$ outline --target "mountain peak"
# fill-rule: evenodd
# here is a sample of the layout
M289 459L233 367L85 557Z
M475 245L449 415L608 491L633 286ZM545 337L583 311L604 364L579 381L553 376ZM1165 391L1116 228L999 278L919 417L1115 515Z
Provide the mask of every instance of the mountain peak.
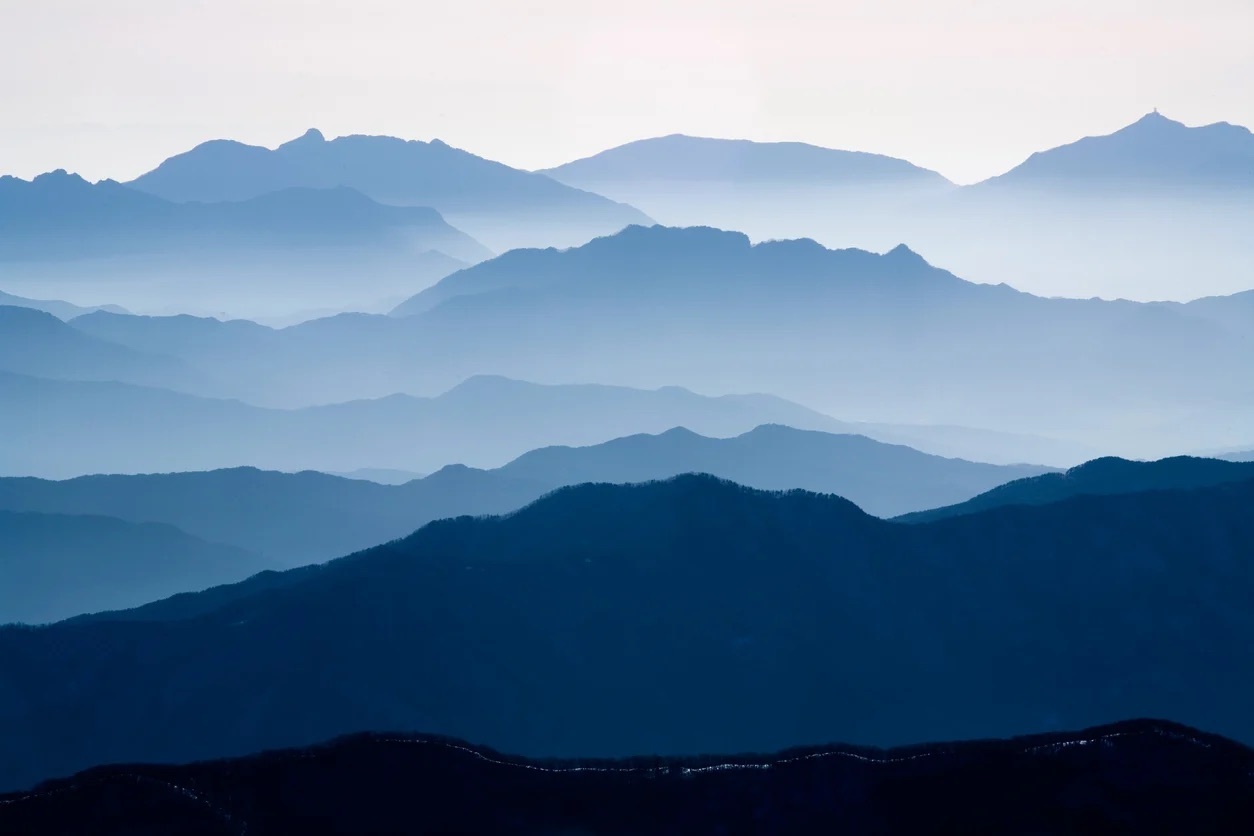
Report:
M301 145L307 145L320 144L326 142L325 137L321 131L316 128L310 128L299 137L282 144L279 148L286 148Z
M1156 108L1127 127L1134 128L1152 128L1175 127L1185 127L1183 123L1171 119L1163 115Z

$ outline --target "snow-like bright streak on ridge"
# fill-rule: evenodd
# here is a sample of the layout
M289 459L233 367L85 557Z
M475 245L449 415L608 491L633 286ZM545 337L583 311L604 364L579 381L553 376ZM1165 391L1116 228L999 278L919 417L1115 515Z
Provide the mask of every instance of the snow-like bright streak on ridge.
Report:
M660 776L677 774L685 776L712 772L744 770L766 770L794 763L836 757L848 758L876 766L887 766L950 754L952 750L946 749L899 756L867 754L842 750L825 751L759 762L728 762L686 767L679 766L643 767L621 766L550 766L495 757L467 746L447 741L396 737L374 737L370 742L437 747L469 755L489 764L544 773L603 773ZM8 799L0 799L0 805L9 805L61 795L104 783L129 779L158 785L206 806L223 820L235 826L241 836L248 831L244 822L236 823L231 814L208 799L187 787L132 773L122 773ZM1055 752L1072 747L1099 744L1108 745L1117 738L1142 736L1151 734L1209 749L1212 745L1194 736L1155 728L1146 730L1108 733L1089 738L1066 740L1023 747L1018 753ZM316 758L327 749L305 749L296 754L303 758Z

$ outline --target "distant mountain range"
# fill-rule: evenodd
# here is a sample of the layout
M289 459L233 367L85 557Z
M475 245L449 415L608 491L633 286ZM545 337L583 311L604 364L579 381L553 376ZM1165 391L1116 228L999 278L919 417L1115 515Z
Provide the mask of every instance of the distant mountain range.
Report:
M826 189L862 189L874 187L902 190L934 190L953 186L943 176L899 159L875 154L831 149L797 142L770 142L692 137L678 134L633 142L541 172L561 182L628 202L638 199L651 206L663 207L668 191L716 189L757 191L777 189L792 192L812 193Z
M470 237L448 225L433 208L385 206L350 188L291 188L263 193L237 202L185 203L172 202L108 180L93 184L60 170L25 181L10 177L0 178L0 253L10 259L60 259L186 248L204 256L226 247L277 245L355 243L389 237L416 253L434 249L467 262L479 261L493 254Z
M234 547L202 541L172 526L153 522L133 523L103 516L69 514L19 513L0 511L0 624L15 622L42 623L57 621L85 612L132 607L177 593L239 581L272 565L261 557Z
M58 300L31 299L10 294L0 291L0 306L29 308L49 313L64 321L84 314L100 311L117 314L130 314L128 310L116 305L80 306Z
M12 833L87 833L107 821L115 832L269 836L411 832L527 836L605 833L710 834L746 831L776 834L1076 833L1223 834L1254 830L1254 752L1238 743L1169 722L1146 720L1011 739L920 745L888 750L839 745L813 746L771 754L567 761L524 759L451 738L401 733L358 734L313 747L189 765L120 765L100 768L0 799L0 828Z
M440 141L424 142L377 136L348 136L328 141L317 129L272 150L227 140L214 140L171 158L127 185L173 201L239 201L294 187L316 188L349 187L388 205L433 207L457 226L498 251L521 246L570 246L648 219L639 211L596 195L565 186L543 175L517 170L452 147Z
M1086 192L1116 188L1132 193L1164 189L1189 191L1202 190L1234 191L1254 190L1254 135L1247 128L1223 122L1199 127L1190 127L1154 111L1128 126L1109 135L1088 137L1070 144L1037 153L1012 170L981 183L978 188L1070 189Z
M343 314L278 330L237 322L92 314L73 320L74 328L135 349L175 357L230 388L204 389L203 394L236 396L255 404L290 407L387 396L397 392L440 392L482 372L552 383L588 380L648 389L675 384L706 392L769 391L835 415L873 423L979 427L1082 443L1089 448L1077 456L1022 455L1018 460L1070 465L1102 453L1149 458L1200 447L1248 443L1254 387L1244 385L1254 334L1244 295L1182 305L1039 298L1002 286L976 285L932 266L904 246L880 255L858 250L829 250L809 240L752 244L744 235L703 228L632 227L574 250L517 250L454 274L396 308L394 317ZM942 452L979 460L988 458L968 449Z
M883 444L860 436L836 435L771 425L728 439L707 438L681 428L656 435L635 435L588 447L550 447L532 451L496 470L484 471L455 464L396 486L311 472L283 473L244 468L211 471L133 475L92 475L61 481L16 477L0 478L0 510L116 517L129 522L173 525L196 538L230 545L266 558L268 565L296 566L323 561L407 535L424 524L440 518L510 512L558 487L584 482L639 482L694 472L709 473L763 489L801 488L845 496L872 514L887 516L950 504L1027 474L1039 474L1046 469L1028 465L1005 467L930 456L905 447ZM102 543L96 556L121 563L128 560L125 549L112 550ZM67 615L116 607L102 601ZM167 592L199 589L190 583Z
M927 455L905 446L889 445L859 435L841 435L768 424L731 439L705 438L681 427L658 435L636 435L589 447L551 447L528 452L495 472L513 479L559 486L588 482L632 483L665 479L687 473L706 473L753 488L772 490L801 489L842 496L874 516L892 516L898 506L938 507L941 495L979 493L978 484L1003 484L1013 473L1026 471L1036 475L1048 469L1032 465L998 466Z
M637 141L545 172L562 181L631 202L662 223L675 226L707 225L743 231L756 240L809 237L828 245L883 251L904 240L930 260L975 281L1009 284L1041 295L1155 300L1231 293L1249 289L1248 266L1254 253L1246 231L1254 224L1254 136L1245 128L1224 123L1192 128L1153 112L1118 132L1039 152L1011 171L972 187L955 187L933 172L891 158L789 143L766 143L673 136Z
M896 519L905 522L924 522L968 514L1004 506L1047 504L1085 495L1107 495L1159 490L1186 490L1254 479L1254 462L1239 462L1208 458L1178 457L1151 462L1132 461L1111 457L1089 461L1062 473L1053 472L1024 478L1001 485L962 503L903 515Z
M206 376L180 359L135 349L92 336L62 321L52 314L35 308L0 305L0 371L64 380L89 381L118 381L142 385L211 390L214 386Z
M536 756L611 756L639 752L769 751L818 739L890 746L923 740L977 738L1089 725L1127 716L1168 716L1246 741L1254 738L1248 705L1254 697L1254 619L1251 615L1254 481L1183 491L1077 497L1050 505L1006 507L916 526L877 520L845 500L800 492L762 493L700 475L635 486L585 485L561 490L507 517L437 521L408 538L331 563L273 574L137 610L46 627L0 629L0 668L8 673L0 698L0 786L13 789L99 763L198 759L311 743L360 729L425 729Z
M365 467L386 467L431 472L453 460L476 466L499 466L529 450L553 444L587 445L640 432L661 432L678 425L718 437L738 435L762 424L776 423L806 429L845 430L841 422L788 401L764 395L706 397L675 387L651 391L596 385L544 386L494 377L473 377L436 398L397 396L292 410L266 409L231 400L201 398L160 389L116 383L52 380L0 372L0 432L7 442L0 447L0 473L61 478L86 474L187 471L251 465L266 469L344 471Z
M493 254L478 242L447 224L433 208L384 206L349 188L287 188L233 203L174 203L111 181L93 184L60 170L28 181L0 177L0 259L10 286L55 293L72 292L119 296L135 307L215 305L238 310L269 310L261 304L277 294L302 294L302 304L372 305L404 288L419 286Z
M873 420L978 425L991 414L1003 417L1002 429L1086 439L1117 452L1144 455L1190 448L1198 411L1219 414L1212 405L1227 400L1226 415L1249 414L1254 391L1233 381L1245 378L1254 320L1220 322L1213 309L1035 297L1006 287L971 284L931 265L904 246L879 255L857 250L828 250L809 240L752 244L744 235L702 228L633 228L574 250L513 252L448 277L396 309L393 315L412 316L412 328L441 345L441 373L491 364L503 374L532 379L569 379L595 368L601 380L636 386L656 385L659 379L715 390L766 389L835 414L867 416ZM476 336L462 351L453 348L467 332Z

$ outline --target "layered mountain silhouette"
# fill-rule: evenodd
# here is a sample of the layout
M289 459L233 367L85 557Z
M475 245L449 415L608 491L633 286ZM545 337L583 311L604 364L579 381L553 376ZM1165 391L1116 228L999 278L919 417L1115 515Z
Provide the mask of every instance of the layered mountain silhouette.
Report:
M571 251L516 251L448 277L393 311L442 346L442 372L491 362L502 374L533 379L567 379L596 367L601 380L644 387L665 381L715 390L767 389L835 414L867 416L870 420L979 425L991 415L1002 417L1001 429L1087 439L1117 453L1149 455L1192 447L1198 412L1220 413L1209 405L1227 401L1223 415L1250 414L1251 392L1230 382L1242 379L1251 333L1250 323L1215 329L1212 315L1177 306L1036 297L1009 287L971 284L932 266L904 246L879 255L859 250L829 250L809 240L752 244L744 235L703 228L632 228ZM461 361L453 345L464 332L477 335Z
M846 833L881 834L1104 832L1223 834L1254 828L1254 752L1238 743L1169 722L1144 720L1012 739L921 745L888 750L836 745L814 746L771 754L566 761L524 759L450 738L408 734L361 734L313 747L182 766L134 765L103 767L0 799L0 825L10 832L86 832L106 821L118 831L270 836L407 832L505 834L605 833L712 834L751 829L774 834Z
M679 425L720 438L740 434L762 424L776 423L808 429L844 430L842 423L791 402L765 395L706 397L675 387L649 391L597 385L545 386L494 377L473 377L436 398L400 396L291 410L258 408L238 401L195 397L166 390L117 383L50 380L0 372L0 431L8 442L0 448L0 473L61 478L96 473L133 473L205 470L248 465L274 470L348 471L361 467L389 467L431 472L451 461L482 467L499 466L529 450L553 444L587 445L640 432L661 432Z
M903 515L897 519L906 522L923 522L968 514L1001 506L1049 504L1082 495L1120 494L1159 490L1183 490L1254 479L1254 463L1227 461L1215 458L1177 457L1152 462L1130 461L1112 456L1087 462L1062 473L1048 473L1024 478L1004 484L962 503Z
M113 381L176 388L211 390L216 386L203 374L178 358L136 349L92 336L64 322L51 313L33 308L0 305L0 371L74 381Z
M538 245L568 246L646 219L639 211L594 194L571 188L545 176L514 169L439 142L408 141L391 137L354 135L329 140L313 129L273 150L228 140L209 141L170 159L128 184L135 188L173 201L223 201L244 200L291 187L321 188L350 187L384 204L433 207L452 222L496 250Z
M132 523L108 517L79 514L18 513L0 510L0 624L13 622L42 623L57 621L85 612L132 607L181 592L193 591L240 580L273 565L258 555L234 547L200 540L174 527L154 522Z
M404 288L428 283L452 271L492 255L483 245L451 226L433 208L384 206L349 188L289 188L234 202L174 203L108 180L93 184L59 170L28 181L0 177L0 261L12 286L69 293L116 296L132 307L164 308L173 305L267 311L279 308L273 295L300 293L305 305L376 305Z
M755 240L808 237L830 246L883 251L904 240L932 261L975 281L1009 284L1041 295L1155 300L1226 294L1249 289L1247 266L1254 254L1246 232L1254 223L1254 141L1246 128L1224 123L1192 128L1153 112L1118 132L1039 152L1012 171L971 187L951 187L937 175L890 158L813 148L797 143L756 143L668 136L630 144L550 170L556 178L633 203L662 223L678 226L705 225L744 231ZM1183 275L1192 277L1186 289L1179 281Z
M58 482L33 478L0 478L0 510L103 516L172 525L204 540L232 545L263 556L275 565L294 566L322 561L401 537L438 518L510 512L561 486L585 482L640 482L700 471L764 489L800 488L844 495L872 514L886 516L948 504L1045 468L1030 466L1002 467L926 455L906 447L879 443L863 437L799 430L771 424L730 439L707 438L680 427L658 435L635 435L588 447L548 447L528 453L491 472L452 464L426 477L391 486L311 472L284 473L245 468L212 471L131 475L91 475ZM109 608L103 604L82 609L86 612Z
M0 668L9 673L0 696L0 787L20 788L99 763L201 759L311 743L363 729L428 730L527 755L589 757L717 751L771 751L816 740L847 740L859 745L1002 736L1054 728L1077 728L1130 716L1167 716L1242 740L1254 739L1248 704L1254 696L1254 620L1251 616L1254 482L1193 490L1078 497L1044 506L1005 507L917 526L877 520L843 499L801 492L763 493L701 475L636 486L586 485L560 490L508 517L436 521L410 537L340 560L166 601L162 606L46 627L0 629Z
M1128 126L1109 135L1088 137L1073 143L1033 154L1028 160L1006 173L985 181L978 188L1072 189L1082 192L1115 188L1132 192L1163 190L1254 190L1254 135L1245 127L1223 122L1192 128L1154 111Z
M982 427L1085 444L1089 449L1071 457L1024 455L1018 459L1070 465L1102 453L1149 458L1184 449L1249 442L1241 426L1254 407L1254 390L1240 384L1254 333L1241 296L1199 304L1177 305L1040 298L1005 287L973 284L931 265L904 246L880 255L859 250L829 250L809 240L752 244L744 235L703 228L632 227L574 250L518 250L454 274L396 309L397 316L341 315L281 329L187 318L128 317L97 313L73 320L78 329L138 349L175 356L234 388L226 393L258 404L289 407L379 397L398 392L439 392L484 371L513 378L555 383L590 380L642 389L676 385L707 392L770 391L835 415L872 423ZM977 460L986 457L956 449L948 452Z
M809 240L753 244L743 235L715 230L632 227L574 250L518 250L454 274L396 309L398 316L340 315L280 329L210 319L133 317L96 313L73 320L74 328L133 348L177 357L231 388L203 391L269 406L293 407L386 396L398 392L440 392L482 372L556 384L587 380L650 389L674 384L705 392L770 391L829 413L877 424L920 424L991 429L1088 445L1079 455L1023 454L1018 459L1067 466L1103 453L1149 458L1184 449L1248 443L1247 418L1254 409L1254 390L1240 384L1254 335L1242 296L1183 305L1040 298L999 286L973 284L932 266L904 246L880 255L858 250L828 250ZM957 448L941 451L979 460L987 456Z
M889 445L861 436L801 430L779 425L765 425L731 439L706 438L680 427L658 435L634 435L591 447L551 447L527 453L496 471L511 478L559 486L584 482L630 483L660 480L686 473L706 473L753 488L768 490L802 489L843 496L874 516L894 516L892 509L904 506L937 507L940 495L970 493L978 484L1003 483L1012 472L1023 471L1039 473L1046 468L1028 465L1006 467L931 456L901 445Z
M156 523L177 528L201 540L225 544L264 557L252 571L316 563L401 537L436 519L466 515L500 514L518 509L565 482L535 482L503 473L450 465L429 476L397 486L312 472L286 473L244 468L211 471L124 475L92 475L57 482L26 477L0 478L0 510L111 517L133 524ZM99 600L61 617L120 607L103 596ZM197 590L192 576L187 584L131 603L129 607L177 592ZM240 580L250 572L230 579Z
M380 205L351 188L288 188L230 202L202 203L174 203L108 180L93 184L59 170L28 181L10 177L0 178L0 216L4 221L0 250L10 259L43 259L168 250L174 248L217 250L225 246L342 242L353 243L391 236L416 251L437 250L464 261L478 261L492 254L480 244L447 224L433 208Z
M51 314L62 320L68 320L81 315L98 311L120 314L130 314L128 310L116 305L81 306L60 300L54 300L32 299L14 295L0 291L0 306L20 307L43 311Z

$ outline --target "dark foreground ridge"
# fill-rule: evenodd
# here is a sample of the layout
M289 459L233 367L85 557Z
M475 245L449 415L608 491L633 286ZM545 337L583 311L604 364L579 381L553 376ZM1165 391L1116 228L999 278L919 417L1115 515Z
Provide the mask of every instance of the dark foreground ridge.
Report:
M788 750L777 755L577 761L533 760L508 756L450 738L362 733L318 746L180 766L107 766L44 784L29 793L0 796L0 832L53 834L120 833L246 834L433 833L519 834L924 833L1254 833L1254 751L1233 742L1165 721L1137 720L1075 732L889 749L835 746Z

